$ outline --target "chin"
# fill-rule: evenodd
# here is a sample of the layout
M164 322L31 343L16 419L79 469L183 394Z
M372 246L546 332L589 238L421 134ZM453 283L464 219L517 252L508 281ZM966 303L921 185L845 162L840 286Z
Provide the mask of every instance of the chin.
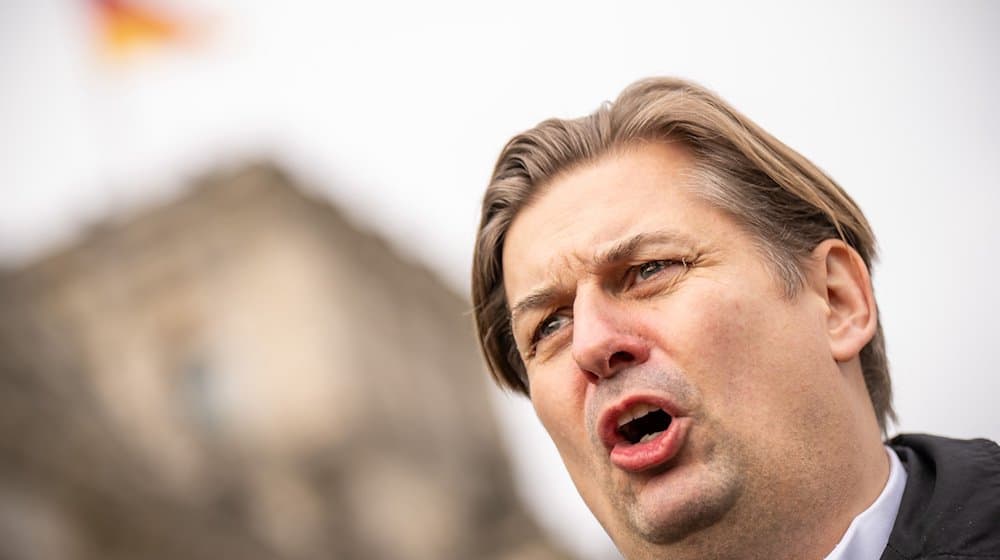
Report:
M724 522L743 494L744 485L738 468L731 463L723 461L699 465L686 465L655 475L634 491L631 499L618 505L625 515L625 530L648 544L667 545L680 543L688 539L699 540L698 535Z
M630 512L629 517L631 527L642 540L652 544L663 545L679 543L717 524L723 520L736 501L738 493L725 493L712 499L687 501L668 509L662 508L658 510L634 511Z

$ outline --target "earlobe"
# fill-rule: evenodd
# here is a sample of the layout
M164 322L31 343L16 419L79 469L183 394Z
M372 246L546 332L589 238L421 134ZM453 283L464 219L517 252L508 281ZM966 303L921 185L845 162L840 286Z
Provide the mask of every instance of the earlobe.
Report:
M838 362L846 362L857 356L874 335L877 327L877 312L868 269L858 252L839 239L829 239L817 246L812 255L817 266L818 282L825 295L827 306L827 330L832 356Z

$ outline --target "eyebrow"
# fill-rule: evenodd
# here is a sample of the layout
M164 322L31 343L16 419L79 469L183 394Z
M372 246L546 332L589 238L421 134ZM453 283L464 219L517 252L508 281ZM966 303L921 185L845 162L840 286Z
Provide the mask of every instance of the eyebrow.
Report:
M541 308L548 307L552 301L558 297L559 290L552 286L548 286L537 290L520 300L513 307L510 314L510 320L512 324L518 316L526 311Z
M597 254L594 259L594 268L598 269L607 267L632 258L642 245L654 244L675 243L689 246L693 245L688 238L672 230L657 230L650 232L642 232L620 241L602 252Z
M690 247L694 246L689 238L671 230L657 230L650 232L642 232L619 241L607 249L596 254L593 260L592 269L597 270L609 267L632 258L642 246L650 244L676 243ZM520 314L530 310L547 307L560 295L561 290L554 286L545 286L534 291L520 300L511 308L510 319L512 324Z

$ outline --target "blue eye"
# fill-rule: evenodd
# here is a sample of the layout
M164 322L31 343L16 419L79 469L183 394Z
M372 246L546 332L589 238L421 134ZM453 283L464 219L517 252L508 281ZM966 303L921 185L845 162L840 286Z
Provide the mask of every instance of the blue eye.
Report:
M547 317L538 325L532 342L536 342L551 335L560 329L570 320L568 316L561 314L554 314Z
M655 261L651 261L638 266L636 269L636 276L637 280L646 280L663 270L672 263L672 261L660 260Z
M657 286L668 280L672 282L680 278L681 273L689 268L688 262L684 259L661 259L659 260L654 260L635 265L629 268L626 279L626 285L633 285L641 284L655 280Z

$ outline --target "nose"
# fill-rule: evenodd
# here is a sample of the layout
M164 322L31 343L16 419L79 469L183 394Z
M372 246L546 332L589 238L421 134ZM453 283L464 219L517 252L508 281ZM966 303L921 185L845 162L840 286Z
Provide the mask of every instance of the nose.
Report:
M637 318L631 310L625 308L624 303L601 291L585 292L581 290L577 294L574 304L573 315L572 355L575 361L591 382L609 378L628 368L644 363L649 357L649 343L636 332Z

